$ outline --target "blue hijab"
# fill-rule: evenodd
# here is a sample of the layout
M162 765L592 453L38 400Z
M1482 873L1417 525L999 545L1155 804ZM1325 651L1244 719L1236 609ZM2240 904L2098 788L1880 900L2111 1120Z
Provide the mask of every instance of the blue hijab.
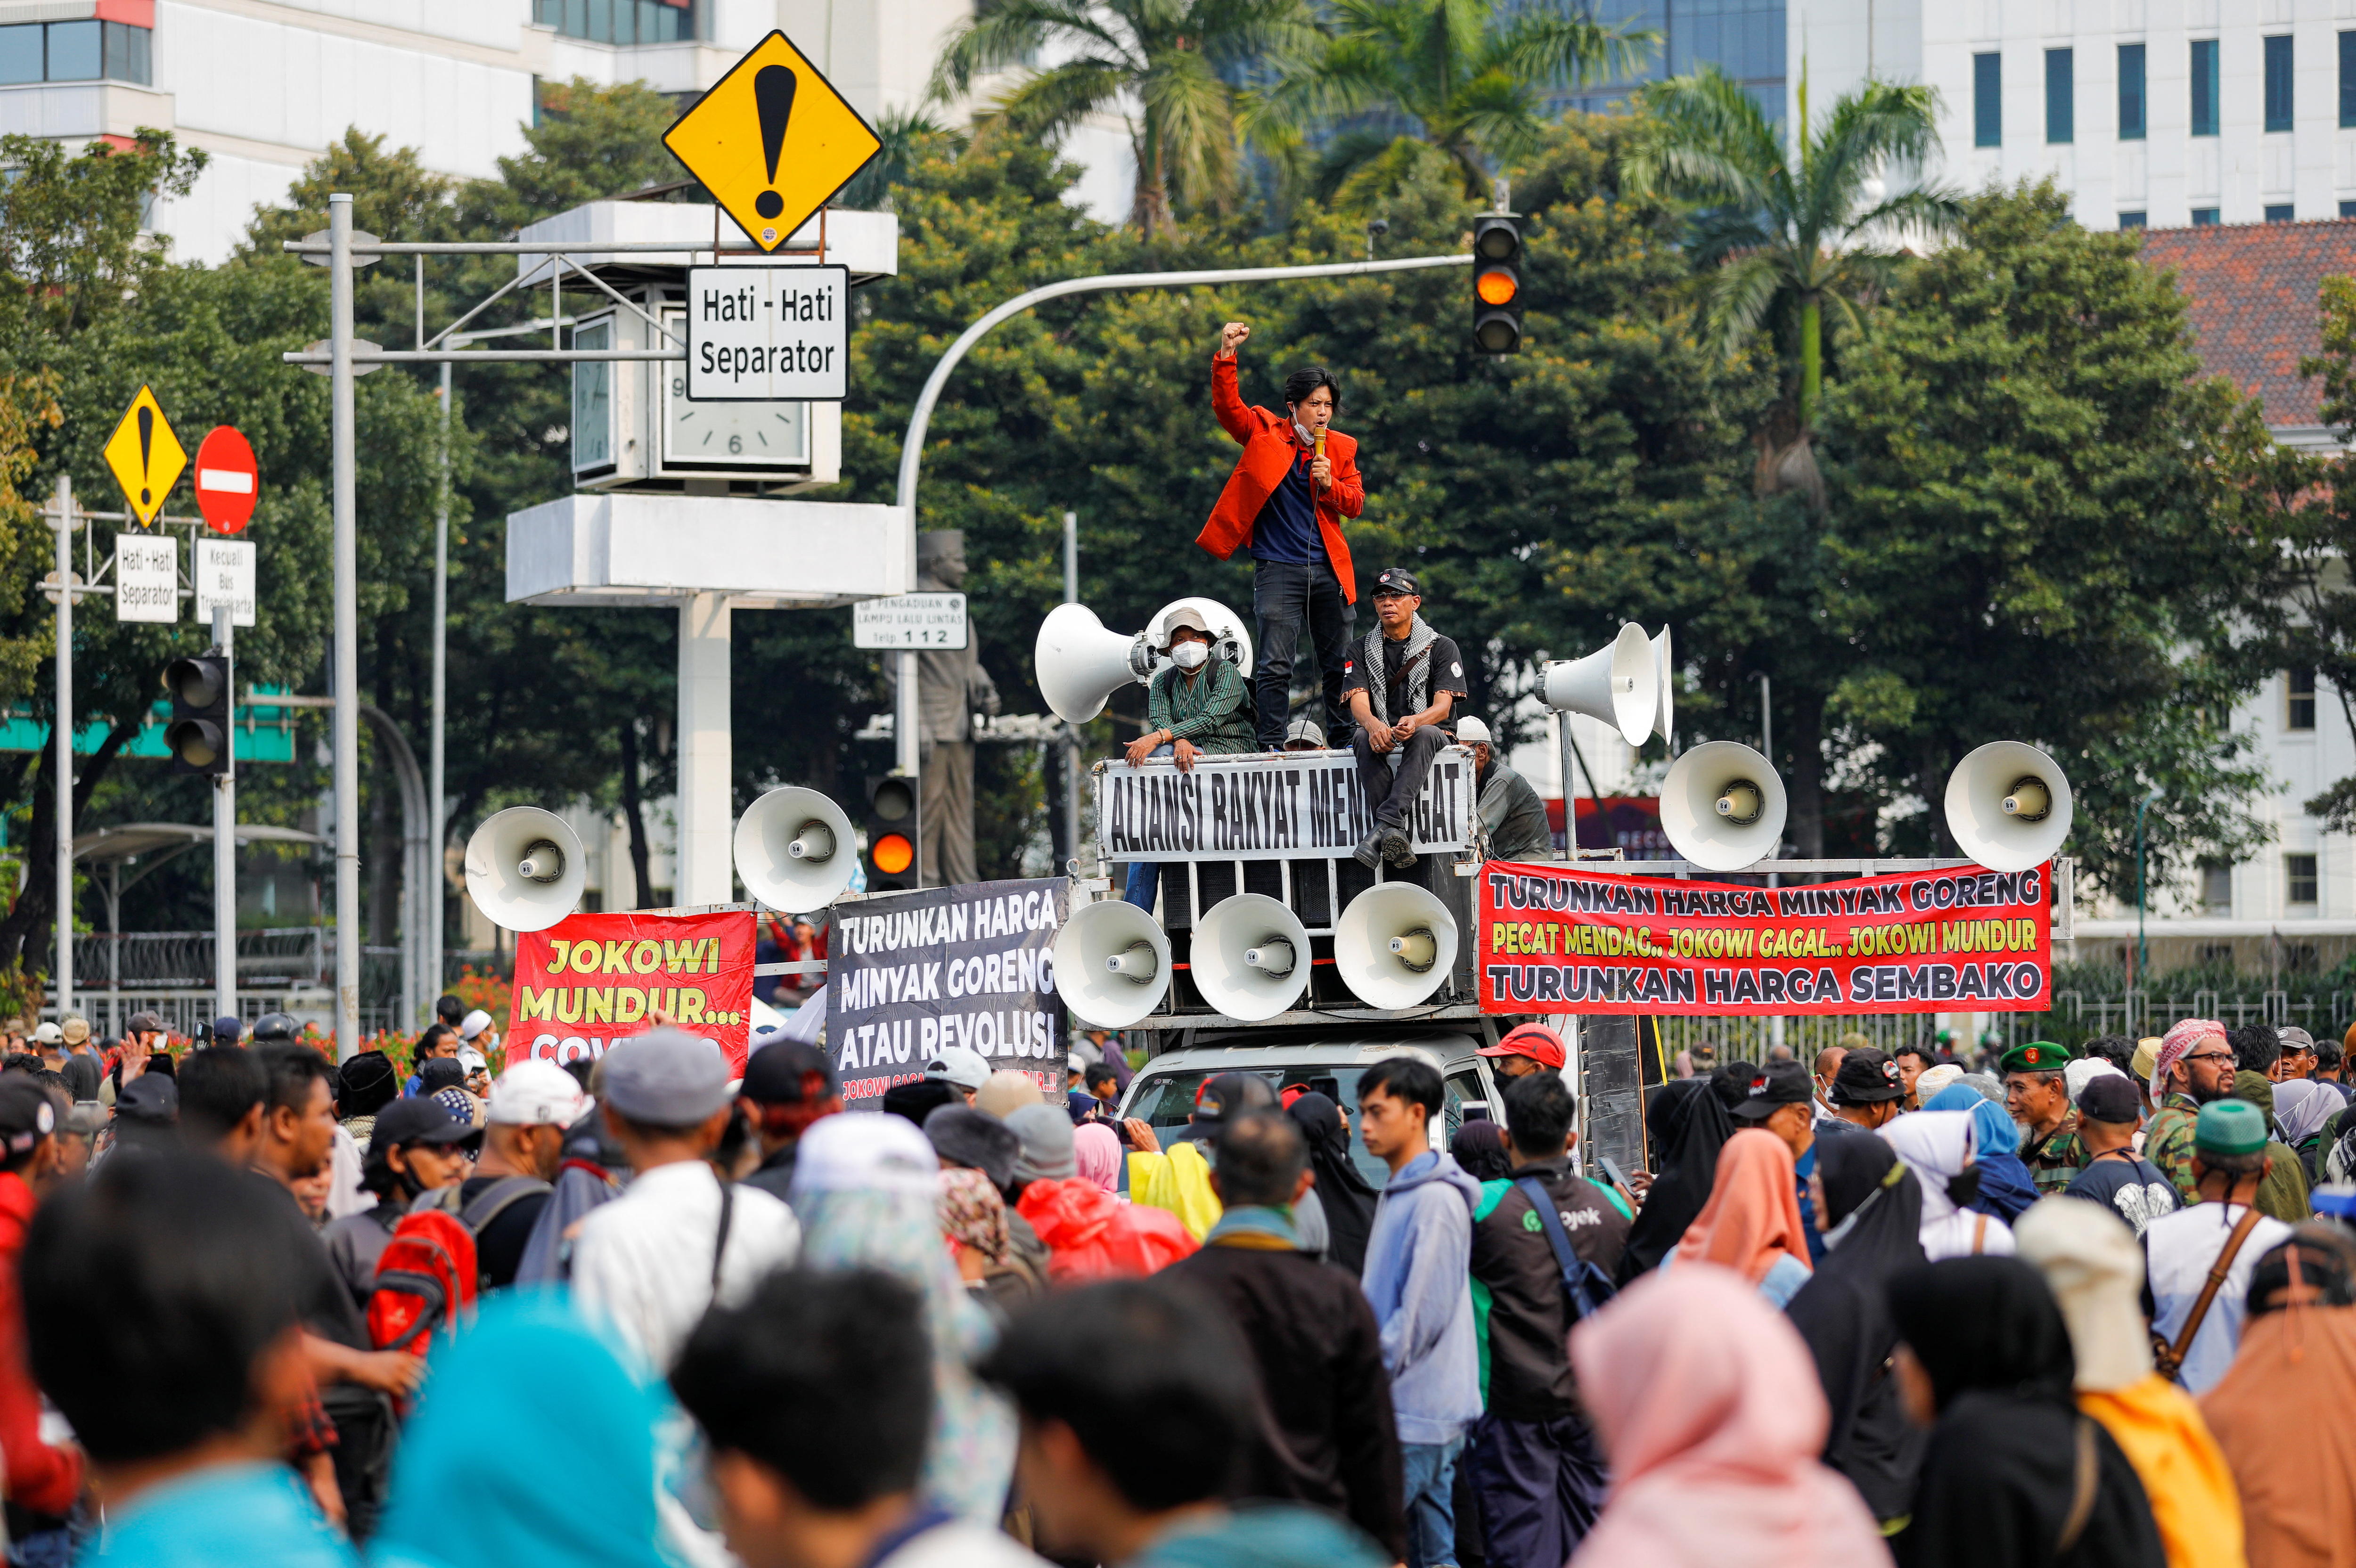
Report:
M384 1520L368 1553L370 1568L450 1568L457 1564L497 1563L502 1568L666 1568L658 1541L655 1427L664 1413L660 1403L554 1293L521 1292L493 1300L458 1341L434 1352L432 1373L396 1452ZM518 1463L502 1463L491 1456L490 1443Z
M1969 1110L1974 1118L1975 1158L1978 1182L1977 1198L1965 1208L2006 1221L2007 1225L2035 1202L2039 1195L2026 1166L2019 1158L2020 1133L2005 1108L1965 1083L1954 1083L1941 1091L1923 1109L1940 1111Z

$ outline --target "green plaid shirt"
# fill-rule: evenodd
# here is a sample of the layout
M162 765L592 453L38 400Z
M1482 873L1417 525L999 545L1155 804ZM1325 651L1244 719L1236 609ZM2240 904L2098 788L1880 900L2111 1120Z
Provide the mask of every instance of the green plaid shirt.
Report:
M1192 679L1173 666L1156 674L1149 688L1149 728L1169 731L1174 739L1184 739L1209 754L1246 754L1256 750L1254 718L1248 684L1232 663L1213 656Z

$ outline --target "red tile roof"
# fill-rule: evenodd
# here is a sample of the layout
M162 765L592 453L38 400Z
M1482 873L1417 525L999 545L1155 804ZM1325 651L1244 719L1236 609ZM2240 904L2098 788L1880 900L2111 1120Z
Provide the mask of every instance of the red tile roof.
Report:
M2190 300L2190 318L2205 368L2264 399L2265 417L2272 428L2318 425L2320 386L2298 376L2299 359L2319 352L2319 293L2325 276L2356 272L2356 220L2339 220L2155 229L2145 234L2143 255L2149 264L2176 270L2179 285Z

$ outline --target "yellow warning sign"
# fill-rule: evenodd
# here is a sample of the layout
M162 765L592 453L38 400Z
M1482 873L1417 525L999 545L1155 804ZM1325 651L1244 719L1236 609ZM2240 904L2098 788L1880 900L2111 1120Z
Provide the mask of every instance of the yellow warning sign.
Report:
M772 31L664 133L664 144L762 251L776 251L880 150L881 139L781 31Z
M144 528L151 526L187 466L187 455L170 426L150 388L142 386L103 449L103 454L124 496L127 508Z

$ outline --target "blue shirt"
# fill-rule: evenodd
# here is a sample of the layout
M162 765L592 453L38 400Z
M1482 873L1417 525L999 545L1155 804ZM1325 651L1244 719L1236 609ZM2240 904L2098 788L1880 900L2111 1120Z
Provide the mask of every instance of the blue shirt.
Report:
M1309 469L1309 451L1298 448L1298 454L1282 482L1269 494L1254 523L1249 549L1254 560L1305 564L1315 560L1322 549L1322 535L1315 511Z
M77 1568L214 1568L231 1563L241 1568L358 1568L358 1559L349 1545L331 1528L295 1474L282 1464L255 1462L204 1468L142 1491L123 1508L110 1509L105 1529L91 1535L77 1562Z

